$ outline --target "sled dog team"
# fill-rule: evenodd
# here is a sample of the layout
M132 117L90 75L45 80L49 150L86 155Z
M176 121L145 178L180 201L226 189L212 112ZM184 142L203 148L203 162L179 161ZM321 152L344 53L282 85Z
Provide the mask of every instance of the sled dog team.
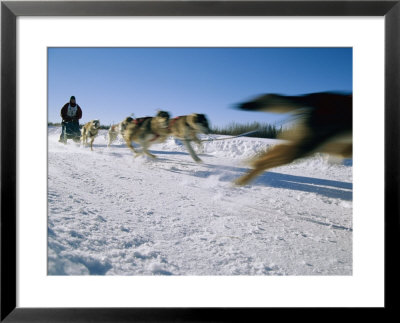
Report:
M146 117L136 118L128 117L119 123L111 126L108 131L108 147L120 134L124 139L126 144L133 152L137 156L141 154L145 154L153 158L157 157L150 153L148 149L152 144L164 142L170 135L182 141L193 159L197 162L201 161L191 146L192 141L201 146L201 142L197 135L200 134L208 134L210 131L208 121L204 114L200 114L194 113L189 115L179 116L174 118L170 118L170 114L165 111L158 111L155 117ZM100 124L99 120L92 120L82 126L82 144L87 145L88 138L90 141L90 146L93 151L93 141L99 130ZM132 142L139 144L142 149L141 153L133 147Z
M348 157L352 157L352 95L329 92L325 92L294 96L288 96L273 94L263 95L251 101L238 105L239 109L250 111L261 111L281 113L292 112L297 116L297 122L295 127L287 131L283 131L280 138L285 139L284 143L273 146L265 153L253 159L250 163L252 169L246 174L235 181L236 185L245 185L268 169L290 163L297 159L308 156L316 152L320 152ZM147 150L153 144L165 141L167 137L172 136L182 141L192 158L197 162L201 161L194 151L191 145L192 140L201 146L201 142L197 135L210 133L208 122L204 114L193 114L171 118L168 112L159 110L156 116L139 118L134 119L130 117L126 118L118 124L111 126L108 132L108 146L117 139L118 133L123 137L127 145L137 156L142 153L154 158L156 157ZM86 146L88 138L92 149L93 141L98 132L100 124L98 120L92 120L84 125L82 129L82 141ZM142 151L138 152L132 145L132 140L142 146Z

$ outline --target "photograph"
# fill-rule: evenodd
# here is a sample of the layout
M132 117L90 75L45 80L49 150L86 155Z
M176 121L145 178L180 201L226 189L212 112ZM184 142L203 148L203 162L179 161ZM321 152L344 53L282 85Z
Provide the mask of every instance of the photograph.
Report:
M171 1L25 1L9 0L1 2L1 116L2 156L0 321L99 322L241 321L260 317L260 313L312 310L373 309L380 315L398 308L390 290L399 280L394 274L398 239L399 153L399 30L400 1L320 1L203 1L193 0Z
M352 158L353 98L353 47L47 47L47 276L105 275L110 276L353 276L353 162Z

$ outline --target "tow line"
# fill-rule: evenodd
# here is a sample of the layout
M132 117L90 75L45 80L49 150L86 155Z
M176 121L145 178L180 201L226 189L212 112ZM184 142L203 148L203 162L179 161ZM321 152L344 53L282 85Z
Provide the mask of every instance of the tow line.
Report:
M201 140L201 142L212 141L223 140L227 140L236 138L244 136L255 133L259 131L259 129L252 131L240 134L240 135L233 136L228 138L224 138L212 139L213 138Z

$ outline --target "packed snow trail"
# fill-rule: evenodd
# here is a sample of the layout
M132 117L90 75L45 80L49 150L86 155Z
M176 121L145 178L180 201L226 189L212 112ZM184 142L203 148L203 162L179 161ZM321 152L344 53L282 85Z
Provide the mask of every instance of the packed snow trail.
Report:
M248 186L234 187L231 182L246 171L245 161L255 154L276 143L276 140L243 137L226 140L205 142L200 157L204 163L194 163L182 144L171 138L164 143L153 145L149 150L158 157L155 161L145 157L134 158L132 152L119 140L107 148L106 130L102 130L94 142L93 151L88 147L82 147L70 141L65 145L58 142L60 127L49 127L48 134L48 274L54 275L352 275L352 161L331 164L325 156L319 155L277 168L265 173Z

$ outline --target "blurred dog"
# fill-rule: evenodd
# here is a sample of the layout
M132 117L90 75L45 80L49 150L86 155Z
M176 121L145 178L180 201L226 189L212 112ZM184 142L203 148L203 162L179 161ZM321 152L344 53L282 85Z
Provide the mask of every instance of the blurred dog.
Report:
M197 162L201 162L201 160L194 151L190 143L192 141L196 142L200 148L201 146L201 142L197 135L201 133L206 134L210 133L209 125L205 115L201 114L194 113L192 114L183 116L175 117L169 121L169 134L182 141L189 152L192 158Z
M83 145L87 146L87 140L90 139L90 146L92 151L93 149L93 143L94 139L97 135L99 130L100 124L99 120L93 120L83 125L82 130L82 141Z
M121 135L123 137L124 132L126 128L126 126L134 120L132 117L128 117L124 119L124 120L117 124L111 126L108 131L108 147L110 146L112 142L113 142L117 139L118 135Z
M290 130L283 132L281 138L287 140L287 143L283 143L275 146L265 153L251 162L252 170L234 182L238 185L245 185L266 170L275 167L290 163L296 159L308 156L316 152L320 152L339 155L346 157L352 157L352 94L342 94L327 92L322 93L315 93L298 96L288 96L273 94L264 95L253 100L239 105L240 109L251 111L261 111L282 113L289 112L295 112L298 117L298 122L296 127Z
M162 142L168 137L169 133L168 125L170 116L168 112L164 111L159 111L155 117L150 117L136 118L131 122L126 125L123 136L125 140L127 146L138 156L140 153L136 151L132 145L132 141L133 141L141 145L142 149L143 149L141 153L143 153L153 158L157 157L148 151L148 148L153 144L157 142Z

